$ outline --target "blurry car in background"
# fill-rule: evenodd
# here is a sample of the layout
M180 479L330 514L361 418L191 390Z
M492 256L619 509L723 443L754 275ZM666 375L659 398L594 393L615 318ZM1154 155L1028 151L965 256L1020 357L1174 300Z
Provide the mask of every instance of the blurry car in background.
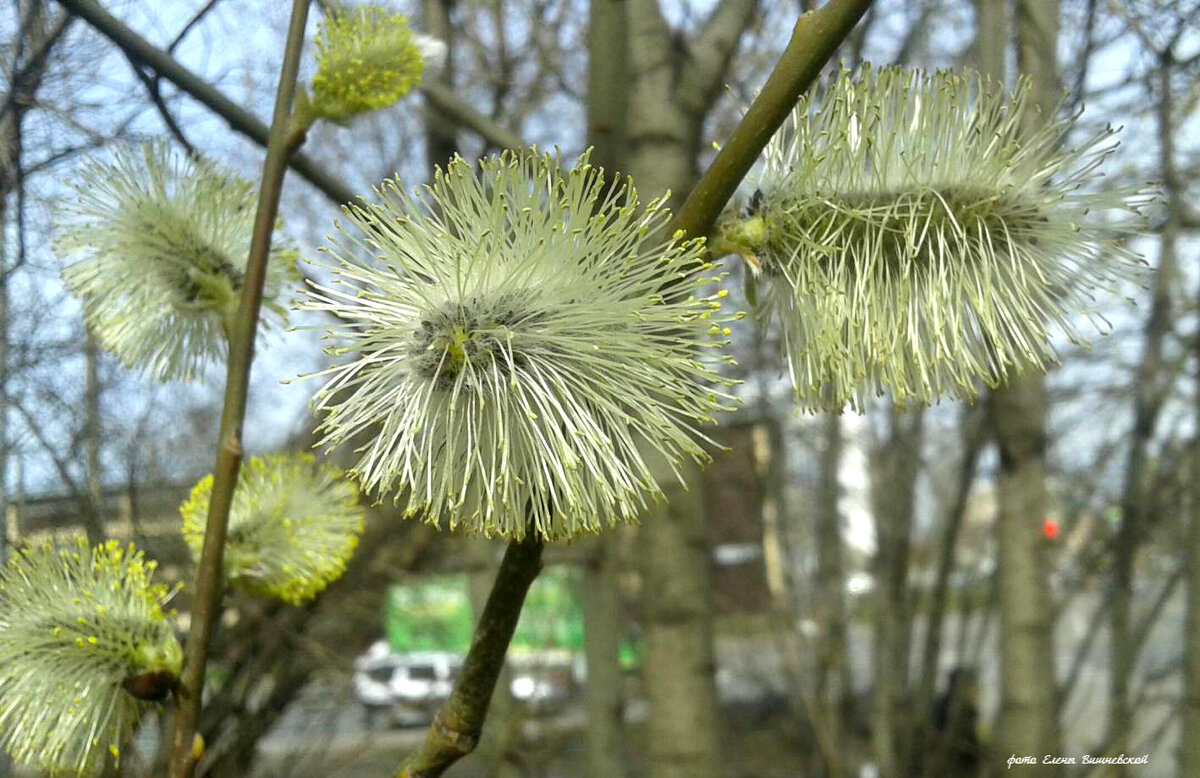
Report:
M432 651L393 653L385 641L379 641L354 662L353 686L356 699L364 707L368 728L424 726L431 722L437 709L449 696L462 667L462 657L455 653ZM561 656L552 651L545 656L529 655L513 658L510 663L512 670L511 693L516 700L538 713L547 713L559 710L569 702L579 685L575 663L569 655Z
M422 726L429 723L437 709L449 696L461 668L461 657L451 652L421 652L393 653L384 641L373 644L368 653L356 660L353 681L356 697L366 710L368 727L385 726Z
M577 660L569 651L550 650L529 654L520 654L510 657L509 664L512 672L511 693L518 702L531 708L534 713L548 714L558 712L570 702L583 682L583 663Z

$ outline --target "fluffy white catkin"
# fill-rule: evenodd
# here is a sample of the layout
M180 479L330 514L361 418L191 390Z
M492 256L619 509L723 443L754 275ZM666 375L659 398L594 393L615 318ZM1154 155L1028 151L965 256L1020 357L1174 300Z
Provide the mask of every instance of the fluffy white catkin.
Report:
M631 183L609 183L585 156L567 173L555 156L525 152L484 159L478 169L457 158L416 198L391 180L376 191L381 202L354 205L333 244L333 282L308 289L302 309L332 313L341 324L329 333L331 355L350 358L321 373L330 379L316 399L325 445L336 446L368 431L353 470L366 490L392 494L408 513L474 533L522 539L528 532L549 539L569 538L619 520L633 520L650 495L661 494L646 460L647 452L676 464L682 457L704 458L701 427L735 404L711 357L729 334L719 292L704 292L716 276L706 274L702 243L659 236L670 215L659 200L641 207ZM668 281L676 292L664 297Z
M102 347L120 358L125 365L160 381L194 379L208 363L223 359L227 348L225 333L240 301L257 198L254 185L229 174L213 163L174 152L163 142L119 151L111 160L91 159L78 176L74 194L61 209L55 249L62 255L82 258L62 271L66 285L83 303L87 325ZM265 283L263 321L268 329L283 322L286 312L278 301L294 275L295 253L274 245Z
M1010 96L997 84L972 73L863 68L844 72L814 95L804 97L765 151L765 164L749 209L722 224L716 250L743 254L756 272L761 314L780 320L791 379L801 409L841 409L847 402L860 411L870 398L890 391L897 403L975 398L981 383L993 387L1012 374L1043 367L1057 359L1050 339L1056 330L1074 341L1079 338L1073 319L1080 315L1101 322L1092 302L1096 291L1115 291L1137 274L1141 262L1124 241L1139 225L1136 210L1148 200L1145 189L1102 182L1101 166L1116 147L1111 128L1070 147L1063 141L1077 116L1050 122L1034 133L1026 133L1022 114L1032 110L1024 80Z

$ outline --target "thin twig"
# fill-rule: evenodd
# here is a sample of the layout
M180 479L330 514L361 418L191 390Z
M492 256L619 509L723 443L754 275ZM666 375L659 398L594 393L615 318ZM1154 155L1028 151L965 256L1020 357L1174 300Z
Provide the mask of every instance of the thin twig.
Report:
M27 91L31 78L40 78L50 51L69 28L73 18L70 14L64 14L57 18L54 25L40 42L37 47L9 78L10 88L0 105L0 122L4 119L22 97L22 93Z
M205 18L215 7L219 0L209 0L206 4L196 12L175 37L166 49L168 53L173 54L186 37L191 30Z
M218 612L223 580L223 559L229 513L242 458L242 428L246 411L249 377L272 235L276 221L283 181L288 165L288 159L303 142L306 128L295 125L291 114L310 0L294 0L271 127L240 305L228 328L229 356L218 454L203 545L198 566L185 664L178 693L169 774L172 778L188 778L194 767L193 747L210 640Z
M185 67L167 52L155 46L106 11L94 0L57 0L65 9L84 20L118 47L131 59L139 62L224 119L231 128L263 146L268 143L269 129L257 117L230 99L219 90ZM517 134L500 126L478 112L462 99L440 85L428 82L420 89L428 101L445 114L482 137L490 144L503 148L520 148L526 145ZM356 195L341 180L308 156L295 153L288 163L298 174L338 205L355 201Z
M782 124L801 96L813 83L826 63L871 5L871 0L832 0L819 10L802 15L794 28L791 40L760 93L676 215L669 229L670 233L681 231L689 237L702 237L708 233L771 137Z
M94 0L57 0L63 7L84 20L118 47L130 58L137 61L172 83L182 91L224 119L231 128L263 146L268 145L270 129L250 112L227 97L219 90L182 65L166 52L156 47L106 11ZM295 153L288 163L295 171L338 205L355 200L355 193L331 173L307 156Z
M502 149L520 149L526 145L519 135L473 109L461 98L444 85L434 81L428 81L421 85L420 90L429 104L446 117L477 134L490 145Z
M503 666L508 647L518 622L526 595L542 566L543 543L536 539L510 543L507 549L477 626L460 676L449 699L439 709L422 745L409 755L396 774L396 778L438 778L456 762L473 751L479 742L493 692Z
M25 405L10 396L7 400L10 406L23 418L30 433L49 457L54 465L63 483L82 509L82 519L89 541L94 543L102 541L107 535L100 517L100 508L91 495L81 487L71 473L68 463L58 453L58 449L47 437L39 423L37 416L29 411Z
M196 148L187 137L179 123L171 113L161 93L161 82L158 76L153 77L145 72L142 65L135 59L127 55L126 58L134 75L143 85L151 102L155 107L167 129L180 145L184 147L189 155L196 156L198 153Z

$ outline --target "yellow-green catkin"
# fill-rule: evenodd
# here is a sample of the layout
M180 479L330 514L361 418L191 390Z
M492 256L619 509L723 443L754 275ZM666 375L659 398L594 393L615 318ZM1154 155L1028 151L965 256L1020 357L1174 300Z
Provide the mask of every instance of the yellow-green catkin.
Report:
M155 564L134 547L112 541L92 547L83 538L60 549L48 544L20 550L0 571L0 745L18 764L52 775L95 775L120 756L121 748L132 734L142 713L168 691L181 670L182 650L163 608L171 593L165 585L152 583Z
M343 574L365 524L356 488L337 468L316 462L310 454L284 454L252 459L242 467L231 507L224 560L228 582L252 594L300 604L311 599ZM197 558L201 552L213 481L209 475L197 483L181 509L184 537Z
M308 110L312 118L321 118L336 122L344 122L358 115L391 106L420 84L424 63L420 48L406 17L380 5L365 5L337 11L325 18L316 41L316 72L312 81L312 95Z

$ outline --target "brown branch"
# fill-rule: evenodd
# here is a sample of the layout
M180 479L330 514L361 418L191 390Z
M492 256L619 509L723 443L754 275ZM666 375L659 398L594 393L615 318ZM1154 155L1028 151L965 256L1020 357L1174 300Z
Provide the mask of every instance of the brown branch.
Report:
M132 57L126 56L135 77L142 83L151 102L159 114L165 126L178 143L185 148L190 155L194 156L198 153L196 148L186 136L182 128L169 109L161 93L161 82L159 78L147 74L140 63Z
M77 154L96 150L109 141L105 138L94 138L85 143L60 149L37 161L23 166L24 178L28 179L37 174ZM1 275L7 275L10 269L6 269Z
M490 145L502 149L520 149L527 145L518 134L504 127L470 107L464 100L442 84L433 81L422 84L420 90L430 105L447 118L475 132Z
M105 539L105 531L100 516L100 506L89 492L85 491L71 474L68 462L58 455L57 449L47 437L34 416L23 404L9 397L8 402L24 420L29 431L51 460L60 478L80 507L85 531L89 541L94 544Z
M94 0L57 0L63 7L83 19L122 50L125 55L157 73L226 121L231 128L263 146L268 145L270 129L250 112L227 97L217 89L189 70L164 51L154 46L105 10ZM347 203L355 199L355 194L336 177L305 155L295 153L289 162L292 169L337 204Z
M268 144L269 128L250 112L227 97L219 90L182 65L168 53L156 47L106 11L94 0L57 0L61 5L73 14L83 19L122 50L126 56L152 70L225 120L231 128L263 146ZM427 100L446 115L479 135L491 144L503 148L520 148L525 145L519 136L478 113L463 100L442 86L430 83L420 88ZM289 161L290 167L332 201L339 205L356 200L356 194L332 174L306 155L295 153Z
M795 26L791 40L763 88L729 139L691 193L671 224L670 233L681 231L689 237L700 237L708 234L721 212L772 136L782 124L800 97L818 77L821 69L870 6L872 0L832 0L819 10L802 15Z
M422 745L408 756L396 774L396 778L438 778L456 762L473 751L479 742L493 691L504 664L507 649L518 622L527 591L542 568L543 542L535 539L509 544L475 631L461 674L450 697L439 709Z
M68 14L64 14L57 18L54 25L10 78L10 88L4 97L0 113L1 122L22 98L23 94L29 91L30 81L40 79L45 70L46 60L52 48L69 28L73 18Z
M174 52L183 41L191 30L205 18L215 7L219 0L208 0L208 2L195 13L183 27L168 46L167 52L173 54Z
M211 638L218 614L223 580L223 560L229 515L242 458L242 431L247 403L248 386L272 236L277 217L283 181L290 158L303 141L307 127L297 125L291 114L310 0L293 0L292 10L263 171L240 304L232 320L226 324L229 353L217 459L204 538L197 572L191 621L177 703L169 772L170 778L189 778L194 767L193 747Z
M680 89L688 95L683 99L697 110L706 111L721 91L722 84L743 34L756 17L759 6L758 0L723 0L712 12L702 28L691 42L686 46L690 61L689 66L681 72Z

